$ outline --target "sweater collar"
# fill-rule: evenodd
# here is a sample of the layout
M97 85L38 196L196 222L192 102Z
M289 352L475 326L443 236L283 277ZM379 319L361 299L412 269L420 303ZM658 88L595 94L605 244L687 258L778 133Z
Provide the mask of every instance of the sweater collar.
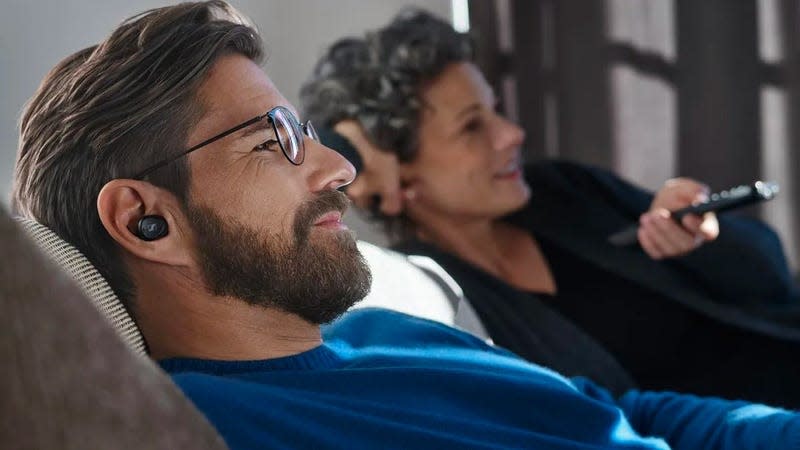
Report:
M324 344L305 352L285 357L261 360L237 360L233 361L196 359L192 358L171 358L158 361L159 365L167 372L171 374L186 372L198 372L217 375L232 375L250 372L266 371L314 370L335 368L341 366L342 360L329 346Z

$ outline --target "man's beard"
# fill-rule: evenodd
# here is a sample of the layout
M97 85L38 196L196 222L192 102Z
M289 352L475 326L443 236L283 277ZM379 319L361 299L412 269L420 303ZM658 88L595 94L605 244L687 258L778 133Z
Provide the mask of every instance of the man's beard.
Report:
M358 250L353 236L346 232L326 232L318 240L309 235L314 223L322 214L332 211L344 212L348 204L346 197L339 191L327 191L300 206L294 220L292 237L251 228L235 220L225 219L206 207L189 205L187 212L196 233L198 253L208 290L214 295L238 298L252 305L273 308L295 314L311 323L320 324L329 322L340 315L369 292L371 281L369 268Z

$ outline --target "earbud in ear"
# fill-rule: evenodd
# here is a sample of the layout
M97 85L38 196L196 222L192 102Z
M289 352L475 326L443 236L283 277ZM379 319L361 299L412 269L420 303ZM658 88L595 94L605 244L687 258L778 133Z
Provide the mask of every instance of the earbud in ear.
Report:
M139 219L137 226L137 236L144 241L152 241L160 239L168 234L168 226L166 221L162 216L154 215L148 215Z

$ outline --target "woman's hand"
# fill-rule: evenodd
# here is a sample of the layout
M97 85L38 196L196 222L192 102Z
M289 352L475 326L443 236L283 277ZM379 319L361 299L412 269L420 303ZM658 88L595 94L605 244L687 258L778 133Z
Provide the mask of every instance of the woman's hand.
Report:
M333 127L336 132L347 138L356 149L363 162L363 169L358 173L356 178L346 189L347 194L359 208L370 210L373 206L374 198L378 197L380 201L379 206L381 213L391 216L400 214L403 209L403 200L400 183L399 164L397 157L394 153L378 149L367 139L360 125L355 120L346 120L338 123Z
M667 181L657 193L648 211L640 217L640 226L638 234L638 239L645 252L653 259L661 259L681 256L694 250L706 242L716 239L719 234L719 225L715 213L707 213L702 216L688 214L683 217L679 226L670 216L670 211L686 207L706 200L709 194L708 187L694 180L686 178L676 178Z

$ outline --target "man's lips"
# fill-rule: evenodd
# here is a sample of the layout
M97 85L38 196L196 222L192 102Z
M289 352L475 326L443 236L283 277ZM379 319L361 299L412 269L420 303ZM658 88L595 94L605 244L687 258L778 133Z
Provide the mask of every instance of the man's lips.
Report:
M314 224L314 226L329 227L346 227L342 221L342 213L338 211L331 211L321 216Z

